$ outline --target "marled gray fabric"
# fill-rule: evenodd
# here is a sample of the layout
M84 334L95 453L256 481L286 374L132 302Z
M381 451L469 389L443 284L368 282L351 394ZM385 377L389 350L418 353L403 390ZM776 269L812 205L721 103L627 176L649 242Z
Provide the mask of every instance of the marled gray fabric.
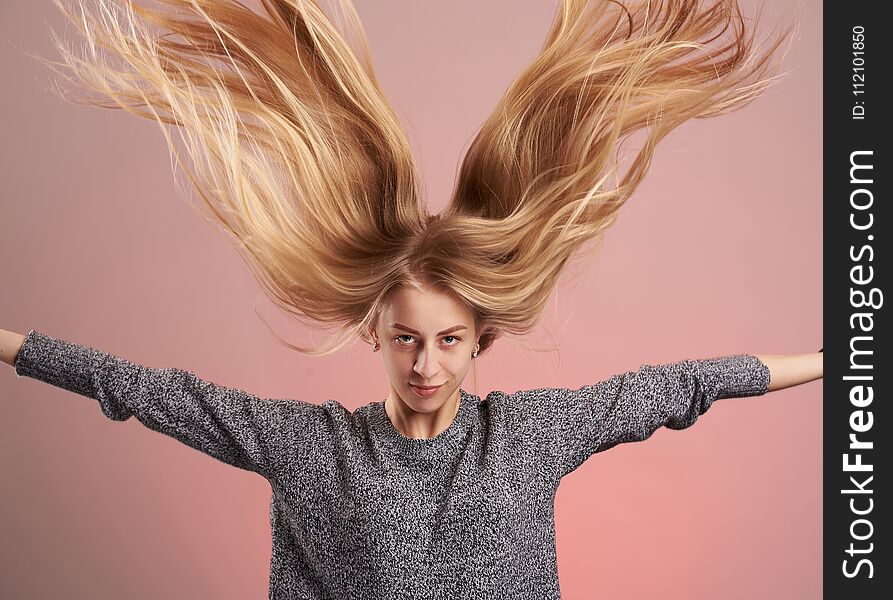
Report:
M644 440L660 427L687 428L719 398L761 395L769 388L769 369L753 355L738 355L643 367L579 389L545 388L508 393L494 390L483 400L462 390L460 410L449 428L432 439L407 439L392 426L380 400L351 412L332 399L320 405L296 400L266 399L204 381L191 372L170 368L154 369L31 330L15 362L15 372L97 400L104 415L116 421L134 416L145 425L231 465L258 473L268 480L273 491L270 512L273 545L269 594L270 599L410 599L559 598L554 527L554 500L559 481L593 454L623 442Z

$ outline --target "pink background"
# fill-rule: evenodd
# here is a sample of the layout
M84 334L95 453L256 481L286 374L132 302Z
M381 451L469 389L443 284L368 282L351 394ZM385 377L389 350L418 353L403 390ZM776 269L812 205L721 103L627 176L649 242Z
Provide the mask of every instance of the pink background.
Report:
M0 205L2 209L0 327L26 333L32 328L151 366L190 369L206 379L266 396L339 401L350 409L386 397L387 383L379 358L364 343L326 359L300 356L279 345L254 313L254 306L296 342L310 339L265 299L236 252L176 195L166 147L156 124L119 112L66 104L47 90L48 73L25 52L53 57L48 27L62 22L49 2L6 0L0 6L0 68L3 72ZM475 393L547 386L578 387L642 365L738 353L769 354L811 352L822 346L822 3L807 0L800 38L784 62L793 73L740 113L682 125L659 146L651 172L609 233L600 253L569 271L537 332L525 340L502 338L462 386ZM97 402L0 369L0 453L4 492L0 498L0 596L7 598L263 598L267 593L270 552L269 484L144 428L135 418L120 424L102 418ZM659 430L645 443L625 444L595 456L563 481L556 499L559 579L564 598L817 598L821 596L822 482L822 387L819 381L759 397L722 400L686 431ZM443 207L464 149L509 82L537 54L557 2L413 2L357 0L381 82L409 131L435 211ZM767 2L765 25L792 13L795 2Z

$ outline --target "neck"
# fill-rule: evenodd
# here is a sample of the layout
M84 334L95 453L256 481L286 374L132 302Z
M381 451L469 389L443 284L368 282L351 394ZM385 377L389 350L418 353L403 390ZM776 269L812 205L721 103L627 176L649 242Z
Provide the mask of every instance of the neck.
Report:
M385 410L390 421L401 434L407 437L417 439L433 438L449 428L458 413L460 402L460 392L458 387L453 395L442 404L440 408L430 413L423 413L415 411L405 403L393 389L385 402Z

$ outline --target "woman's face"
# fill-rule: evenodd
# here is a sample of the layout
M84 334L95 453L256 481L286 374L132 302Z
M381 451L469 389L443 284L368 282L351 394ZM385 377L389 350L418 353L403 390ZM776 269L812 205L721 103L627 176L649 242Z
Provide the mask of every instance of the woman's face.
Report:
M381 311L375 338L380 343L382 356L390 383L392 399L398 400L414 411L422 413L434 413L450 400L457 399L458 391L471 363L473 350L477 340L473 314L469 308L449 294L427 288L420 290L409 288L400 288L393 293ZM438 387L426 391L415 386Z

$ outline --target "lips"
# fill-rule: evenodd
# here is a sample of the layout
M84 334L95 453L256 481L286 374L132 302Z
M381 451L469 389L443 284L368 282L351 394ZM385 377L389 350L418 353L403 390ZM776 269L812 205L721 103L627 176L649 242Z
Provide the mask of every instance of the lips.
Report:
M410 384L416 394L421 397L426 398L433 396L442 386L442 384L437 386L417 386L413 384Z

